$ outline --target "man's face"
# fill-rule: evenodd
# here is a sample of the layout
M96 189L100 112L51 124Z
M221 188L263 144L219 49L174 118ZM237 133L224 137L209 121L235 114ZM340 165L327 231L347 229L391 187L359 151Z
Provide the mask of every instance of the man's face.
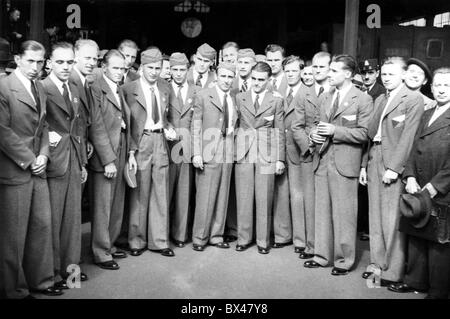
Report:
M228 63L235 64L236 64L237 56L238 52L236 48L234 47L228 47L224 49L223 48L222 55L223 61Z
M137 54L137 49L130 47L124 46L120 52L125 56L126 68L126 69L130 69L132 67L136 60Z
M314 78L316 82L321 82L327 79L329 70L330 70L330 58L328 57L315 57L312 62L312 66Z
M98 55L98 51L96 47L89 45L83 45L75 54L75 62L76 62L75 66L84 76L92 74L95 67L97 67Z
M446 104L450 102L450 74L445 74L437 73L434 77L432 86L431 87L434 99L436 100L439 106L445 105Z
M11 13L11 19L14 21L18 21L20 18L20 12L19 10L15 10L15 11Z
M329 75L329 82L331 86L335 86L339 87L343 84L345 80L350 78L352 73L348 70L344 69L344 63L342 62L332 62L330 66Z
M161 74L160 72L160 77L167 80L170 79L171 75L170 62L166 60L163 60Z
M111 58L110 56L108 63L104 64L103 66L103 70L106 77L112 81L116 83L117 83L122 80L124 74L126 69L125 67L126 63L124 59L122 57L116 56L112 56Z
M157 80L160 75L162 68L162 61L158 61L160 62L155 62L144 64L146 65L141 65L142 71L142 73L147 82L151 84L155 84Z
M382 82L385 88L389 91L391 91L395 89L401 85L405 76L405 71L400 64L395 63L393 64L386 64L382 66L381 71L381 76Z
M66 48L58 48L52 52L50 60L51 60L51 66L52 72L57 78L63 82L65 82L69 79L74 63L74 53L72 49Z
M201 54L197 53L196 52L194 59L195 62L194 67L197 72L201 74L202 74L206 73L209 69L210 65L212 64L212 60L209 59L202 56Z
M294 61L294 62L287 64L284 68L284 72L286 75L287 81L289 86L293 86L297 85L300 81L301 77L301 73L300 62L298 61Z
M257 94L263 92L266 88L269 81L269 76L267 72L259 72L254 70L251 72L252 86L252 90Z
M424 71L418 66L414 64L410 64L407 69L406 71L405 78L405 83L407 87L413 90L415 90L419 89L428 82Z
M231 71L224 68L219 68L217 71L217 84L220 89L225 92L228 92L232 85L233 81L235 77L235 73Z
M238 59L237 64L238 69L240 77L242 78L246 78L250 75L252 67L254 66L256 62L255 61L252 57L242 57Z
M366 87L369 87L373 85L376 81L379 75L379 71L375 70L371 69L373 70L363 71L361 73L363 82Z
M282 66L283 58L282 53L279 51L275 51L277 52L267 52L266 57L266 61L270 66L272 70L272 74L275 76L280 73L281 69L282 71Z
M308 66L304 68L301 73L302 74L301 76L304 84L309 87L313 85L314 83L314 78L312 66Z
M38 76L42 69L45 61L44 57L45 53L43 50L36 51L30 50L26 50L22 56L16 55L15 60L17 67L24 76L30 80L35 80Z
M170 68L171 73L172 77L176 84L182 84L185 82L187 75L188 69L187 65L175 65Z

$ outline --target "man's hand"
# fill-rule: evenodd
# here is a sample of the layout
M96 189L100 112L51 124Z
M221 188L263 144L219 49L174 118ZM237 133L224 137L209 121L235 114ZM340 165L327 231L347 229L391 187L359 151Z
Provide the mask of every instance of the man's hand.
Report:
M173 141L177 139L177 135L175 130L171 127L168 129L164 129L164 134L167 140L169 141Z
M437 195L438 191L435 188L431 183L427 183L423 188L423 189L427 189L430 194L430 197L433 198Z
M335 125L328 123L320 122L318 126L317 127L317 132L319 135L326 136L333 136L335 131Z
M88 173L85 167L82 167L81 174L81 182L82 184L86 182L88 177Z
M316 144L323 144L325 142L326 138L326 137L319 135L318 132L317 128L316 128L311 131L309 136L311 141L315 143Z
M275 174L278 175L282 175L285 169L285 164L281 161L277 161L276 164Z
M117 169L114 163L115 162L110 162L112 163L107 164L104 169L105 169L104 176L109 179L114 178L117 176Z
M199 169L202 170L204 169L204 166L202 157L198 155L197 155L193 157L193 163L194 167Z
M359 179L359 183L364 186L367 186L367 173L366 168L361 168L360 173Z
M405 188L405 189L407 193L412 194L419 192L421 189L415 177L409 177L407 178L407 182Z
M395 172L389 169L387 169L383 177L382 182L389 185L390 184L395 181L398 177L398 173Z
M38 155L35 160L31 165L31 170L33 175L37 175L38 176L44 173L46 168L48 159L47 156L43 155Z
M137 162L135 158L134 153L130 153L128 161L128 166L129 170L133 170L136 174L137 168Z
M92 142L91 144L88 140L87 145L87 156L89 160L92 156L94 151L94 146L93 148Z

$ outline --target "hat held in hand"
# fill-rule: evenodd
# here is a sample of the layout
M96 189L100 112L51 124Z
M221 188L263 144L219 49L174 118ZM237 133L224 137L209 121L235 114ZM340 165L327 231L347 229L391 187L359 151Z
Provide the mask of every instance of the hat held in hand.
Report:
M414 194L402 194L400 200L400 210L403 216L407 218L412 226L416 228L423 228L428 223L431 213L432 207L432 203L430 195L427 189L421 191Z
M124 177L127 184L130 188L135 188L137 187L136 174L136 169L130 169L129 165L126 165L124 169Z

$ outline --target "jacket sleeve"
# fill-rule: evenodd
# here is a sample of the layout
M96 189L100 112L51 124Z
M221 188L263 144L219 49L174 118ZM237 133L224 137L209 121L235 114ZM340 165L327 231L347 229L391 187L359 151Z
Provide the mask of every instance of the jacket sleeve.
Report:
M192 153L193 157L196 156L202 156L202 128L203 114L204 102L203 98L201 94L197 94L194 101L194 108L191 126L191 131L193 151Z
M284 115L284 110L283 99L279 98L277 102L276 106L274 126L277 130L278 140L277 139L278 145L278 160L281 161L285 161L285 140L286 140L285 136Z
M310 128L307 127L306 114L306 99L302 96L301 96L293 101L294 105L294 118L291 125L291 128L295 142L299 147L301 152L304 157L308 154L310 146L309 139Z

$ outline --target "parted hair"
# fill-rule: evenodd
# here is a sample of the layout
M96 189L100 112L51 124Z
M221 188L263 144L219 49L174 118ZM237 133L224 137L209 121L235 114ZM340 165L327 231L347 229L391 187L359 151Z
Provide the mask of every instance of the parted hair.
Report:
M285 49L281 46L277 44L269 44L265 49L265 54L267 55L268 52L275 52L280 51L283 58L285 55Z
M343 69L350 71L352 76L353 76L356 74L357 68L357 64L356 60L353 56L345 54L339 54L341 55L337 55L332 58L332 62L339 62L343 63L344 66Z
M320 51L318 52L313 56L312 60L322 58L328 57L331 63L331 54L328 52L324 51Z
M433 74L433 79L435 75L436 77L436 74L450 74L450 67L441 67L437 69L436 69Z
M70 43L63 41L62 42L58 42L52 45L51 50L51 54L49 55L52 55L55 50L60 49L69 49L73 51L74 51L74 46Z
M384 60L382 65L390 65L397 64L401 66L403 70L405 70L407 69L407 65L405 60L403 57L397 56L391 56L393 57L388 57Z
M124 55L118 50L116 49L112 49L105 53L102 63L102 64L106 65L108 64L110 59L115 56L120 58L125 59Z
M87 46L91 46L96 48L98 53L99 49L99 47L97 43L94 41L90 39L80 39L75 42L74 49L75 52L79 51L82 47Z
M282 63L283 69L287 66L286 65L290 64L294 62L299 62L299 65L301 71L304 67L305 66L304 63L303 58L302 60L299 56L291 55L284 59Z
M252 71L263 72L269 73L268 74L269 79L272 75L272 70L270 66L270 65L265 62L258 62L253 66Z
M22 42L20 46L18 51L18 55L20 56L24 55L25 51L31 50L32 51L44 51L45 54L45 49L43 45L40 43L36 41L32 40L28 40L23 42Z
M130 47L136 49L138 52L139 50L139 49L136 43L133 41L129 39L124 39L126 40L122 40L119 45L118 48L119 51L123 51L121 50L125 47Z

